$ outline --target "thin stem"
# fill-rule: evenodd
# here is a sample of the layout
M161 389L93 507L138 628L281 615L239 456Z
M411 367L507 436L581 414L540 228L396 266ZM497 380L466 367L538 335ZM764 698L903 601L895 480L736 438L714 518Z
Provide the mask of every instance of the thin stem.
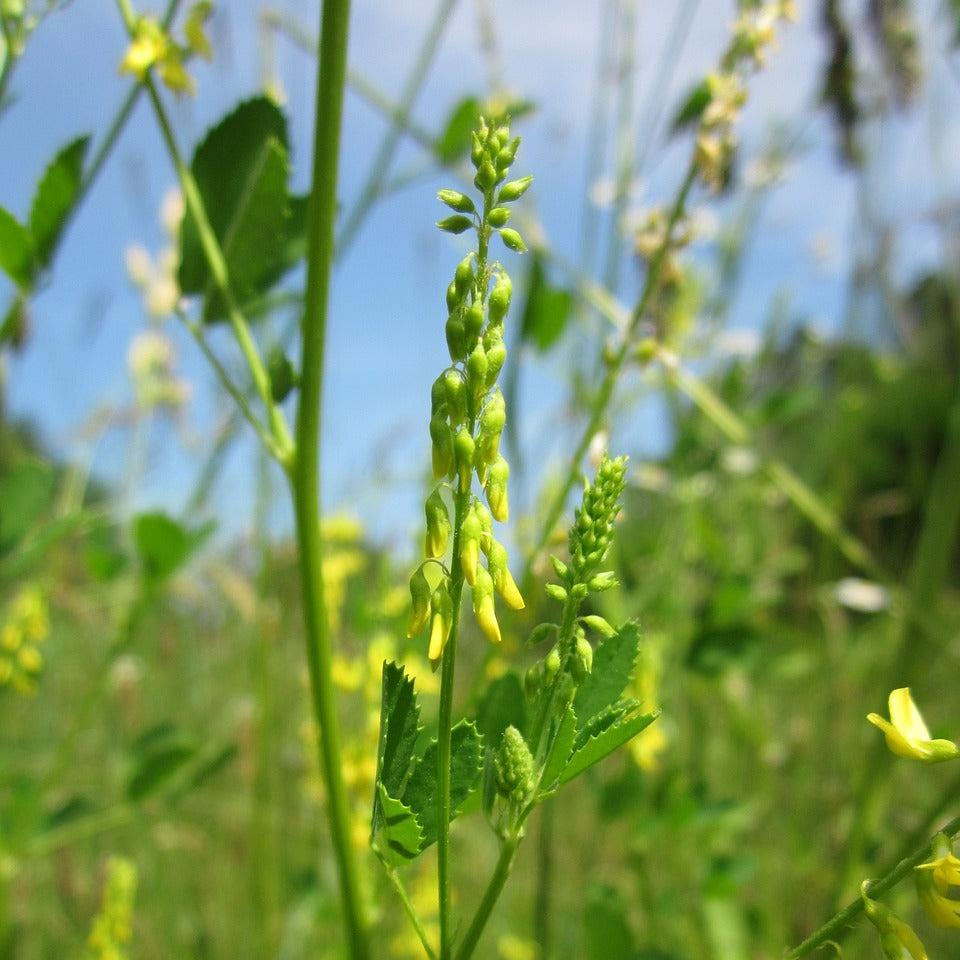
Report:
M498 859L493 873L473 918L455 955L455 960L468 960L472 956L494 908L510 874L523 832L519 829L503 841Z
M341 765L340 733L332 674L332 645L324 596L322 549L320 534L320 434L326 327L334 245L337 178L346 66L350 0L324 0L319 50L313 164L309 214L306 297L302 329L302 374L296 423L296 454L290 476L299 545L308 666L313 707L319 734L320 761L327 794L327 812L337 865L344 918L353 960L366 960L370 955L367 925L362 905L359 870L350 838L350 810Z
M555 821L555 804L547 803L541 806L538 838L536 892L534 912L534 939L538 947L537 960L548 960L552 948L551 937L551 914L554 856L553 841Z
M425 929L417 911L409 896L397 870L384 858L378 854L378 858L383 866L388 879L396 892L429 960L436 960L436 954L430 943Z
M810 936L786 954L785 960L798 960L829 940L839 940L843 935L847 926L864 911L864 903L862 898L857 898L840 911ZM932 838L912 854L906 858L879 880L871 883L868 890L870 897L878 897L895 887L899 882L912 873L915 867L927 860L932 852ZM954 838L960 831L960 815L945 826L943 832Z
M440 930L440 960L448 960L451 948L450 907L451 888L449 872L449 842L452 717L456 652L464 579L460 557L460 545L462 526L470 507L471 492L458 490L454 499L455 512L450 581L452 608L451 630L442 654L441 667L441 681L437 739L438 745L438 788L437 799L438 903Z
M360 194L349 214L338 238L337 247L341 252L349 248L365 216L380 194L406 123L409 114L422 88L457 0L441 0L436 13L402 91L398 110L380 145Z

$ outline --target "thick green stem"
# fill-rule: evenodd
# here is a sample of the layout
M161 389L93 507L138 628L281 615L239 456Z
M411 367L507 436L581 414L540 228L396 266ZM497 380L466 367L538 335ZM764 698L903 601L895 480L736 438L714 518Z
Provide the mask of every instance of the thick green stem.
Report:
M455 955L455 960L468 960L472 956L495 906L510 874L520 841L522 833L519 829L503 841L498 859L493 873L474 916Z
M798 960L828 941L838 940L844 935L846 927L864 911L864 904L862 898L858 898L841 910L814 933L785 955L785 960ZM893 888L913 872L914 868L929 858L932 850L932 839L911 855L903 860L880 880L870 883L868 894L873 898L879 897ZM943 832L954 838L960 832L960 817L956 817L945 826Z
M353 960L365 960L370 956L367 925L363 910L359 871L350 837L350 811L341 765L340 733L332 674L332 646L324 598L322 551L320 532L320 432L326 325L334 245L337 176L345 76L350 0L323 0L317 88L312 181L310 199L305 306L302 328L302 351L300 396L296 422L296 455L290 475L299 545L308 667L314 712L319 734L320 759L327 795L327 814L338 871L344 920Z
M471 493L458 490L456 494L450 584L452 607L452 623L449 637L443 650L441 665L441 683L438 726L438 794L437 798L438 834L438 905L440 929L440 960L449 960L451 945L451 924L450 911L451 885L449 873L449 841L452 719L456 652L464 580L460 558L460 543L463 524L470 506Z

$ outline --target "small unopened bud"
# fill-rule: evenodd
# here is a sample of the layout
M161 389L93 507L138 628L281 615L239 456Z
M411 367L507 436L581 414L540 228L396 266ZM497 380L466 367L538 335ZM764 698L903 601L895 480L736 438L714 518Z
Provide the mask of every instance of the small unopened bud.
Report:
M466 355L467 347L467 341L464 323L457 313L452 313L448 318L445 328L445 332L449 355L453 363L463 360Z
M561 656L558 647L553 647L544 660L544 672L547 679L552 679L560 669L561 665Z
M485 352L482 344L478 342L467 360L467 376L470 389L475 402L481 399L486 389L486 379L488 364Z
M455 214L436 222L436 226L443 231L456 235L463 233L473 225L472 220L467 216L460 214Z
M497 182L497 173L495 168L489 159L483 159L481 163L474 180L476 187L485 193L494 187Z
M501 238L506 246L510 249L521 254L527 251L527 247L520 234L515 230L511 228L504 228L499 231Z
M617 631L606 619L598 615L587 615L582 618L582 622L605 638L609 638L615 636Z
M603 592L618 586L618 581L615 575L612 571L604 571L592 577L587 583L588 589L592 592Z
M569 582L569 569L567 565L557 557L554 555L550 555L550 561L557 576L565 582Z
M459 304L460 302L460 295L456 283L452 281L448 286L446 293L446 304L448 313L452 313Z
M452 602L448 589L446 580L443 580L433 592L430 603L431 611L431 629L428 652L428 658L436 665L441 656L452 626Z
M442 376L442 388L448 414L452 426L459 426L467 420L467 394L466 385L460 372L454 369L448 369Z
M498 459L500 438L506 421L505 402L501 392L498 388L489 399L480 417L478 440L478 454L486 464L492 464Z
M431 387L431 416L436 415L439 410L445 405L447 399L444 381L445 374L443 374L435 380Z
M446 419L440 414L435 414L430 421L430 432L432 443L432 468L435 479L439 479L449 475L453 466L453 443L452 432Z
M486 380L486 384L489 389L496 381L506 359L507 351L502 338L496 338L488 347L485 342L486 355L488 366Z
M552 623L540 623L531 632L527 640L527 644L532 646L539 644L558 632L558 628L556 624Z
M473 265L473 254L471 253L462 259L455 270L454 283L457 291L461 298L466 294L474 280Z
M471 339L479 336L484 324L484 309L481 300L476 300L465 314L464 321L465 330L467 337Z
M511 725L506 728L494 761L497 791L504 798L519 806L525 804L532 794L536 783L536 765L532 754L521 733Z
M408 623L407 636L412 638L418 634L429 621L431 606L431 590L422 566L415 571L410 580L409 586L412 604L410 617Z
M568 595L566 589L558 584L551 583L546 585L545 589L548 596L560 602L566 602Z
M510 218L511 212L509 208L505 207L496 207L489 212L488 219L488 223L495 228L500 228L506 225Z
M434 558L440 557L445 553L451 529L449 513L438 488L436 488L427 499L425 503L426 526L425 551L427 556Z
M507 551L497 540L491 540L490 546L487 551L488 563L488 568L496 590L501 596L508 606L515 610L523 609L525 604L509 568Z
M473 202L470 197L458 191L450 189L442 189L438 191L437 196L440 201L457 212L466 214L475 212L475 207Z
M505 183L501 188L498 195L498 202L502 203L515 201L523 195L532 183L533 176L525 176L525 177Z
M488 572L480 566L472 592L474 613L478 624L481 630L490 642L498 644L501 642L501 635L495 611L493 582Z
M469 491L475 451L475 443L467 427L461 427L453 441L453 457L459 477L461 491Z
M498 522L507 522L509 514L509 502L507 485L509 476L509 466L507 462L501 455L490 465L485 486L487 501L493 516Z
M489 313L491 323L498 324L502 322L506 315L510 305L512 294L512 282L507 274L501 274L489 295Z
M460 563L465 579L471 586L475 585L479 568L480 545L483 534L481 523L475 509L471 508L467 514L461 527L460 542Z
M571 660L571 670L577 682L581 682L591 673L593 661L593 648L581 632L576 639L573 656Z

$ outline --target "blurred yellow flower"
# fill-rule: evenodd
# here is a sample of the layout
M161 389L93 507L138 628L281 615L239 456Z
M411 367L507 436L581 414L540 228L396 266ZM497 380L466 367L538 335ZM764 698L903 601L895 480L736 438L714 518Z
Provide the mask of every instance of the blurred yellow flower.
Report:
M921 714L912 699L909 687L894 689L889 696L890 722L875 713L868 714L867 720L883 731L889 748L896 755L929 763L942 762L960 756L960 749L954 742L944 739L932 739Z
M933 859L915 868L915 881L919 899L931 921L939 927L960 929L960 900L949 897L951 887L960 887L960 860L953 853L950 839L946 834L940 833L934 839L932 847Z

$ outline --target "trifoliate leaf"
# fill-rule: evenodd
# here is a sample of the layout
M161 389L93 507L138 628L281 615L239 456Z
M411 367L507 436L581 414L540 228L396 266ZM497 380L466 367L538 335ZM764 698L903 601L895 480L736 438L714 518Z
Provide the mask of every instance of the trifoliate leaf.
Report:
M477 786L482 771L483 751L481 738L474 724L467 721L461 721L452 730L450 806L451 820L455 817L460 807ZM411 775L402 798L418 818L423 832L422 850L437 840L438 827L436 806L438 786L437 778L438 768L437 742L433 741L427 749Z
M46 267L51 260L60 236L80 193L84 161L90 138L83 135L60 150L46 169L37 187L31 207L28 224L32 237L37 270Z
M639 646L639 629L636 623L628 622L612 637L606 639L596 648L591 672L578 689L574 705L583 725L617 701L629 682L637 658Z
M657 710L651 713L638 715L619 721L588 741L572 755L560 778L560 784L568 782L603 759L630 740L657 719L661 712Z
M406 674L403 668L395 663L385 661L383 665L380 728L378 748L376 784L372 815L372 834L380 829L383 813L379 800L379 786L383 786L390 796L402 795L402 788L411 764L418 734L420 709L413 682Z
M569 760L572 753L577 723L576 715L572 705L566 708L549 754L546 758L540 785L541 793L547 793L556 785Z

